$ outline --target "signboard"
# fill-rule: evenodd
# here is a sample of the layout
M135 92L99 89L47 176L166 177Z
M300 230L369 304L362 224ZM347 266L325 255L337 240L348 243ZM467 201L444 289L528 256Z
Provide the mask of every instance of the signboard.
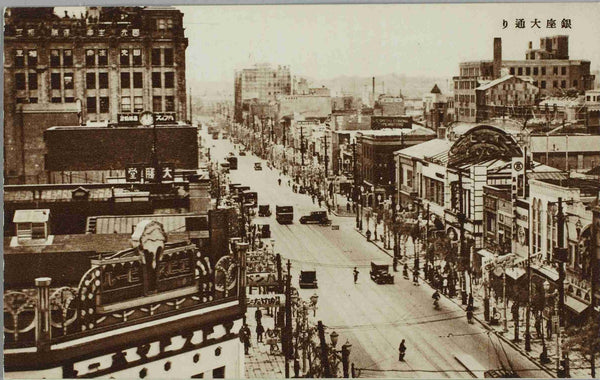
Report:
M172 124L176 122L176 116L174 112L171 112L167 113L154 113L154 116L155 124Z
M117 120L118 124L128 124L135 125L140 124L139 118L139 114L135 113L119 113L117 116Z
M141 182L142 174L142 170L143 168L139 165L128 165L125 170L126 183L127 182Z
M247 274L246 277L247 281L246 282L247 286L254 286L258 287L263 286L278 286L279 284L277 280L277 273L254 273L252 274Z
M249 294L247 297L247 307L281 307L285 305L285 296L282 294Z
M144 287L143 280L143 265L140 258L132 258L134 259L121 260L117 259L109 262L105 261L101 266L100 291L100 304L108 304L118 302L128 299L135 298L143 296Z
M174 165L167 162L156 167L146 164L133 164L127 165L125 172L126 182L135 182L139 183L142 179L146 182L150 182L165 183L174 181Z
M174 168L173 164L167 163L163 164L161 164L160 169L160 182L172 182L174 179Z
M374 130L385 128L391 128L412 129L412 117L392 116L371 116L371 128Z

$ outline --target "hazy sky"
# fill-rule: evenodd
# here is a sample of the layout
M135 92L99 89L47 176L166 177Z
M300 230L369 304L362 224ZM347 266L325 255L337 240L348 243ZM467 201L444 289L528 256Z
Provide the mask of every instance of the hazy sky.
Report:
M290 65L293 74L305 75L317 79L346 75L370 76L394 73L401 74L451 77L457 74L459 62L467 60L492 59L493 37L502 37L504 59L523 59L529 40L537 49L540 37L561 34L569 34L570 59L591 59L593 69L600 67L600 3L542 4L507 3L503 4L350 5L178 6L184 13L184 24L189 42L187 52L188 80L217 81L233 81L234 70L254 62L267 62ZM516 18L526 19L526 29L515 29ZM557 29L546 29L546 19L557 19ZM561 21L565 18L571 19L572 29L561 29ZM541 29L531 28L534 18L540 19ZM502 29L503 20L507 20L508 28Z

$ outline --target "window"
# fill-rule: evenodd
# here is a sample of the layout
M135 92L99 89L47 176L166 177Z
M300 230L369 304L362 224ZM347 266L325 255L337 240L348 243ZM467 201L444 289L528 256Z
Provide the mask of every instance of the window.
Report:
M60 73L51 73L51 89L60 89L61 87L60 82L61 84L61 77Z
M73 65L73 61L72 50L68 49L64 49L66 50L63 50L63 66L71 66Z
M156 22L156 29L159 30L165 30L166 28L166 20L164 19L157 19Z
M136 88L143 88L143 76L142 72L134 72L133 75L133 87Z
M46 237L46 227L45 223L32 223L32 231L31 229L32 235L32 239L45 239Z
M561 88L566 88L566 80L562 80L561 83Z
M171 18L167 18L169 19L166 19L167 26L167 30L172 30L173 28L173 20Z
M37 66L38 60L37 50L28 50L28 66Z
M98 65L101 66L107 66L108 64L108 57L107 50L105 49L101 49L99 50L98 51Z
M108 73L104 72L100 72L98 75L98 81L100 90L101 89L107 89L108 87Z
M100 97L99 100L99 112L102 113L108 113L109 111L109 98L107 97Z
M553 81L553 87L556 88L558 87L558 81L554 80L556 81Z
M53 67L59 67L60 65L60 51L57 49L53 49L52 51L51 49L50 62L50 66Z
M137 97L134 97L134 112L139 112L143 111L143 97L139 96L135 96Z
M96 113L97 109L96 101L96 97L87 97L86 101L86 105L87 113Z
M130 64L129 54L129 50L127 49L121 49L120 52L120 65L125 66L129 66Z
M515 73L515 69L514 67L510 67L509 73L512 75L516 74Z
M52 97L51 99L51 103L60 103L62 102L62 98L60 97Z
M152 87L155 88L160 88L162 87L161 82L161 73L159 72L152 72Z
M89 89L95 89L96 87L96 77L95 73L86 73L86 88Z
M131 98L129 97L122 97L121 102L121 111L126 112L131 112Z
M26 83L25 74L23 73L16 73L15 76L15 81L16 89L19 90L25 90L26 88Z
M538 67L534 67L533 70L533 75L538 75L538 71L539 71Z
M171 112L175 111L174 98L173 96L166 96L165 99L165 111L167 112Z
M37 90L38 86L38 78L37 73L29 73L28 76L28 80L29 90Z
M562 66L561 69L561 75L566 75L567 73L566 66Z
M74 84L73 81L73 73L64 73L64 88L67 89L73 89Z
M74 97L65 97L65 103L74 103L75 101Z
M553 67L553 73L554 75L558 75L558 67Z
M86 51L86 59L85 57L86 66L94 66L95 64L95 60L96 54L94 50L93 49L89 49L87 50Z
M23 104L27 101L24 100L26 99L22 97L17 97L16 100L16 104Z
M541 82L541 88L544 89L546 88L546 82L547 81L543 80Z
M152 49L152 51L151 62L153 66L160 66L161 64L161 53L160 49L156 48L154 49Z
M173 49L167 48L165 49L164 50L164 65L167 66L172 66L173 64Z
M573 80L573 87L577 87L578 85L578 80Z
M523 69L524 68L520 67L518 69L518 75L523 75Z
M526 75L531 75L531 69L530 67L526 67Z
M142 64L142 56L141 49L133 49L133 65L136 66L141 66Z
M36 97L30 97L29 99L29 103L34 104L38 103L38 98Z
M15 52L15 67L24 67L25 65L24 50L20 49L17 49Z
M174 88L174 72L165 72L165 79L164 84L165 82L165 88Z
M121 88L124 89L128 89L131 87L130 78L130 73L127 73L123 72L120 74L121 80Z
M160 96L153 96L153 111L156 112L162 112L162 97Z

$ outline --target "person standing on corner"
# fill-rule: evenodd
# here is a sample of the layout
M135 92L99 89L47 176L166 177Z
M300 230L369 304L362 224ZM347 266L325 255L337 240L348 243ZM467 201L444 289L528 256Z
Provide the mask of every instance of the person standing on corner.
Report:
M357 283L359 272L357 269L357 267L354 267L353 273L354 283L355 284Z

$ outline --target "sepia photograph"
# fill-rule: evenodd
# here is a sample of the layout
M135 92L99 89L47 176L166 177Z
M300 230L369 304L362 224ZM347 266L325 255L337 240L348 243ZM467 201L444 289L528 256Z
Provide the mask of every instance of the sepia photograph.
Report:
M425 378L599 378L600 338L600 2L543 3L267 4L128 4L32 7L26 2L4 8L3 51L3 218L3 376L8 379L144 379Z

